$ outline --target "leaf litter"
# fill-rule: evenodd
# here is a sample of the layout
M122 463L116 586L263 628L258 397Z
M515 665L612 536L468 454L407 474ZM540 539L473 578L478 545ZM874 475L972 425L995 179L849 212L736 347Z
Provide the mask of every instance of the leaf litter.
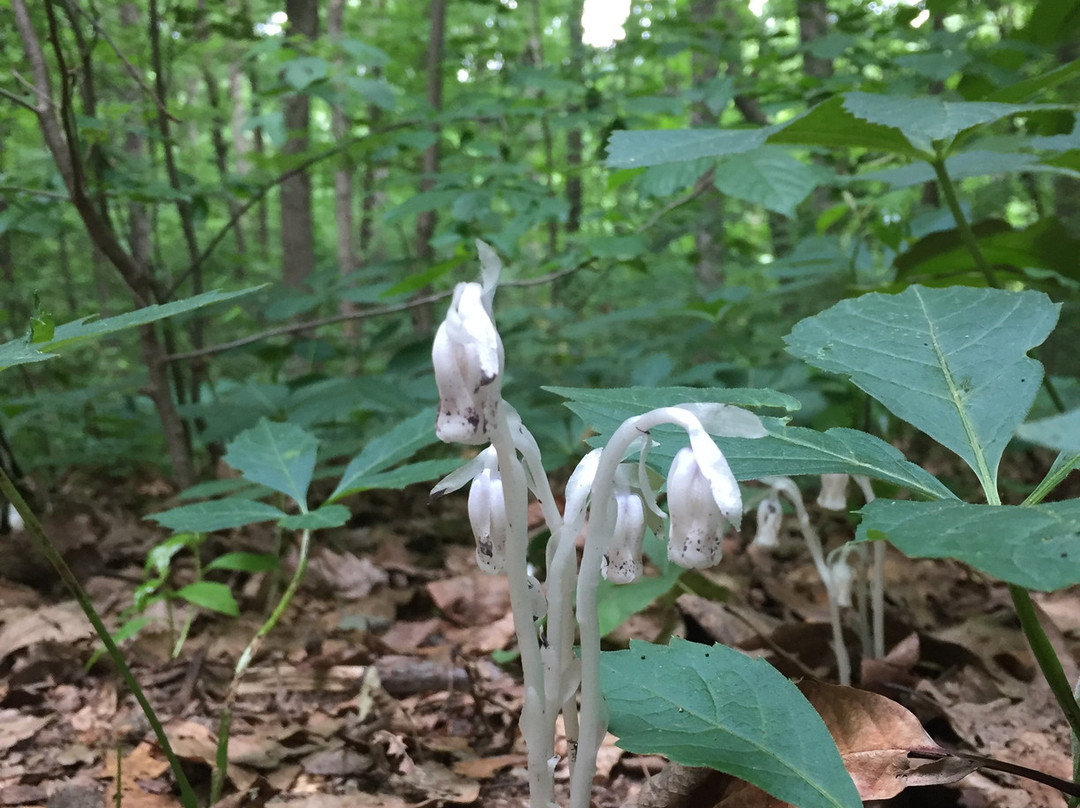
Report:
M515 728L523 697L513 661L514 634L505 579L477 571L463 503L447 497L429 508L424 490L378 493L363 502L365 527L327 530L301 594L242 679L233 725L225 807L380 808L468 805L517 808L527 803L524 745ZM1005 589L950 561L909 560L891 551L886 568L889 653L881 660L861 659L861 689L835 687L825 600L805 553L791 540L778 556L765 558L731 545L721 566L698 576L619 628L609 640L616 648L633 638L659 641L674 634L702 642L717 641L768 661L794 679L823 716L864 799L897 806L909 794L934 794L933 806L1059 806L1063 798L1055 788L940 752L942 748L991 757L1067 779L1071 776L1068 731L1012 618ZM0 806L43 808L114 806L117 789L125 808L178 807L167 762L106 658L83 670L97 644L76 605L59 596L50 572L37 563L17 562L0 576ZM197 791L206 788L215 754L217 713L236 660L255 628L269 582L265 573L229 578L244 615L238 620L198 612L179 658L170 658L174 640L164 609L124 650L163 721ZM131 600L147 550L165 535L136 518L146 506L106 502L88 485L64 492L76 571L111 626ZM692 770L622 751L610 735L601 750L595 806L782 806L773 797L723 774ZM1075 588L1036 597L1052 640L1062 651L1071 677L1080 636L1080 595ZM217 550L265 551L271 538L255 529L215 538ZM846 519L825 515L834 544L851 533ZM707 585L727 599L699 595ZM129 499L145 500L145 485ZM565 766L556 781L565 790Z

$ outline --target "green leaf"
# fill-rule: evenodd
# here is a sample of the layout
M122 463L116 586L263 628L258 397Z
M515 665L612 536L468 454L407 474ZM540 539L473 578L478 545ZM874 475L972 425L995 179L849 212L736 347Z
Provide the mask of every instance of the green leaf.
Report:
M716 437L717 442L738 480L751 480L766 476L835 473L861 474L898 485L931 499L950 498L955 496L932 475L904 458L900 450L873 436L853 429L836 428L823 433L811 429L788 426L779 418L762 417L767 434L759 438ZM798 410L799 402L787 395L769 390L739 389L655 388L602 389L546 387L549 391L568 399L566 405L597 433L588 440L591 446L602 446L624 420L653 408L697 401L714 401L749 407L767 407ZM676 428L659 427L649 432L658 445L650 450L649 460L665 470L677 450L687 443L684 433Z
M351 493L373 487L362 481L411 456L419 450L437 442L434 430L434 420L431 412L419 412L366 444L361 452L349 462L337 487L328 499L331 503Z
M919 558L950 558L959 560L998 579L1030 589L1049 591L1080 583L1080 500L1075 499L1027 507L979 505L954 501L929 503L878 499L861 509L863 520L857 530L857 541L867 541L885 538L908 556Z
M388 471L360 475L352 479L349 489L342 491L339 496L375 489L398 490L414 484L438 479L459 465L462 461L457 458L444 458L444 459L420 461L398 467Z
M257 290L262 286L234 292L222 292L214 291L166 304L155 304L130 312L101 320L94 320L88 317L66 323L56 328L51 341L31 345L25 337L0 345L0 369L31 362L37 362L53 358L59 350L99 336L152 322L209 305L233 299Z
M773 419L764 419L769 435L757 439L735 438L716 438L717 442L738 480L752 480L767 476L790 476L831 473L859 474L903 487L918 495L932 499L955 498L954 494L930 473L906 459L900 451L890 444L872 435L854 429L835 428L822 432L802 427L786 426Z
M603 653L601 677L611 716L608 730L619 737L619 747L641 754L663 754L681 764L714 768L752 783L777 798L803 808L858 808L863 804L823 721L794 685L769 664L720 645L704 646L673 637L668 647L632 640L629 650Z
M305 503L315 464L318 441L309 433L293 424L276 422L263 418L256 426L241 433L228 446L224 460L240 472L247 479L267 486L288 496L298 503Z
M302 91L314 83L327 77L329 72L329 64L323 58L311 56L303 56L288 61L282 67L282 74L287 84L297 91Z
M1051 270L1065 277L1080 281L1080 269L1075 258L1080 252L1080 240L1075 237L1055 218L1044 218L1023 229L1015 229L1005 221L994 219L982 221L972 227L984 258L999 271L1013 270L1017 272L1032 268ZM918 279L955 278L959 272L977 273L978 269L958 230L950 229L932 233L917 241L894 260L899 279L910 282Z
M789 217L794 216L796 206L815 188L832 175L821 167L808 165L790 155L786 150L773 146L763 146L730 160L726 160L716 167L714 178L715 188L726 194L763 207Z
M264 572L279 568L280 562L275 555L246 552L230 552L217 557L204 567L205 571L220 569L252 573Z
M286 515L281 510L265 503L241 497L230 497L225 499L215 500L187 505L151 515L147 517L172 530L202 533L239 527L265 521L276 521Z
M343 78L343 83L350 89L358 94L365 100L384 110L391 111L396 107L396 99L393 89L385 80L364 78L357 76L347 76Z
M885 405L892 412L961 456L975 472L986 490L996 490L997 469L1002 452L1029 409L1042 380L1043 366L1024 354L1044 341L1056 322L1060 307L1042 293L960 287L937 289L914 286L897 295L871 294L843 301L821 313L798 323L786 339L789 352L823 370L848 375L854 384Z
M239 608L229 587L222 583L205 581L198 581L181 588L175 592L176 596L197 606L235 617L239 615Z
M314 511L288 516L280 520L279 525L285 529L296 530L302 529L315 530L328 528L339 527L347 523L351 515L349 510L345 506L337 505L324 505Z
M949 102L933 96L909 97L853 92L844 95L844 108L857 117L871 123L891 127L900 131L916 149L926 152L933 152L933 142L952 138L968 128L1032 111L1060 109L1060 106L1036 104L1007 104L992 102Z
M1071 453L1080 452L1080 409L1075 409L1021 425L1017 432L1018 437L1041 446Z
M917 149L897 130L860 119L845 109L843 96L836 96L810 109L786 124L776 127L768 137L768 144L785 145L818 146L843 149L860 148L897 154L911 158L922 159L929 156Z
M744 153L760 146L765 142L766 129L723 130L707 129L681 130L616 131L612 135L608 145L608 154L606 164L609 168L632 168L696 160L703 157L715 157Z
M385 213L382 220L386 223L390 223L409 216L429 211L450 209L457 199L464 191L457 189L455 190L444 190L428 191L411 196L403 203Z
M945 162L946 172L953 181L978 176L999 176L1011 173L1049 171L1050 167L1040 164L1038 155L972 150L951 155ZM903 166L857 174L854 179L885 182L895 189L936 181L936 175L932 166L924 161Z
M1055 86L1080 74L1080 59L1075 59L1046 72L998 89L987 95L983 100L1013 103L1023 102L1042 90Z

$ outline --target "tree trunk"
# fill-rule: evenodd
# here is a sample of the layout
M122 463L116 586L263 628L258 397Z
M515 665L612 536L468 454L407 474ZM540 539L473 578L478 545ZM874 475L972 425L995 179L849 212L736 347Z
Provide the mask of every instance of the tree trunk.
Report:
M426 65L426 88L427 100L433 114L437 115L442 110L442 93L443 87L442 64L444 44L446 0L431 0L429 10L429 29ZM431 242L437 223L437 213L433 210L422 212L418 215L416 229L416 256L421 269L425 269L434 261L434 252ZM423 152L421 164L422 177L419 186L419 193L430 191L436 184L435 176L439 170L440 144L438 138ZM413 309L413 325L418 332L425 333L432 329L432 314L430 305L424 305ZM441 127L436 123L431 126L437 137L441 136ZM428 293L425 289L420 291L421 295Z
M306 169L286 179L280 186L280 229L281 233L283 284L287 287L294 288L302 286L313 269L315 260L311 178ZM296 92L286 98L284 113L284 124L289 136L283 148L283 155L302 155L308 148L310 113L309 97L302 92ZM309 40L315 40L318 30L318 0L285 0L291 33L301 35Z
M567 155L567 174L565 189L568 213L565 229L567 233L575 233L580 230L583 202L582 159L583 149L583 135L580 126L573 126L566 133ZM569 66L572 76L579 77L583 73L584 55L582 19L584 0L572 0L570 5L568 27L570 62ZM580 113L581 105L575 104L570 107L569 112L571 116Z
M707 289L713 289L723 283L723 274L721 268L723 245L717 237L723 234L722 220L723 214L722 200L715 188L708 188L701 197L702 214L697 218L694 236L696 257L694 270L700 284ZM705 53L694 51L691 61L691 81L694 86L705 86L719 75L719 60L715 53L718 49L710 48ZM691 21L705 36L709 36L709 27L716 17L718 9L718 0L694 0L690 8ZM719 117L703 102L697 102L690 108L690 121L693 128L716 127ZM709 177L699 178L698 182L712 183L710 171Z
M354 233L354 213L353 209L355 164L350 154L346 151L341 154L334 174L336 239L339 274L344 278L350 276L358 266ZM343 36L345 0L329 0L327 11L327 32L331 39L338 40ZM342 106L336 103L331 110L332 133L336 142L343 142L348 136L351 124ZM357 320L345 320L342 325L343 336L350 342L355 340L357 333ZM354 302L344 299L340 303L341 316L349 317L356 313L357 307Z
M57 65L56 72L62 85L59 97L53 94L50 69L24 0L11 0L16 25L35 92L35 110L43 139L65 184L73 205L93 243L117 270L130 290L136 306L143 307L155 301L155 284L147 266L138 264L117 237L106 211L99 210L87 188L83 154L71 145L77 133L74 128L74 111L70 106L72 76L61 44L59 27L51 3L45 3L49 31L48 37ZM175 408L166 372L166 357L152 324L138 328L140 345L149 376L147 393L154 402L160 419L176 482L182 489L194 484L195 476L184 424Z

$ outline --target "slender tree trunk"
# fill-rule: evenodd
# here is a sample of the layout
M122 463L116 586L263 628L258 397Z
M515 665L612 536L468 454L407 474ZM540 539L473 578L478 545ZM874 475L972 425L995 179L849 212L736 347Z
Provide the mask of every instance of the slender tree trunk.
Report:
M283 282L286 287L296 288L304 284L315 263L311 175L306 170L297 173L280 184L280 224L282 251ZM309 143L310 99L304 92L296 92L286 98L284 113L284 123L289 136L282 152L287 155L299 155L307 151ZM318 0L286 0L286 9L292 34L298 34L313 41L318 33Z
M51 0L44 3L49 28L48 39L56 60L61 87L59 96L54 95L51 80L52 74L24 0L11 0L16 25L35 92L35 110L43 140L54 160L67 189L73 205L91 239L117 270L130 290L135 304L142 307L155 301L155 284L146 266L137 264L132 256L122 245L105 212L98 209L87 188L82 154L74 146L74 115L70 105L72 77L60 41L59 26ZM166 373L166 358L153 325L138 328L140 345L149 376L147 393L155 403L173 468L174 479L180 487L188 487L194 483L195 476L184 425L176 410Z
M583 206L583 181L582 174L583 134L580 126L573 126L566 133L567 155L567 176L565 186L568 215L565 229L567 233L577 233L580 229ZM569 66L572 76L578 77L582 75L584 67L584 52L582 19L584 0L572 0L570 4L568 27L570 62ZM569 111L571 117L581 112L581 104L571 104Z
M426 64L426 92L428 104L435 116L441 111L443 86L442 65L445 29L446 0L430 0L428 46ZM433 210L421 212L418 216L416 228L416 250L417 260L421 268L426 268L434 261L434 252L431 242L437 223L437 213ZM435 176L439 170L441 126L434 122L432 129L438 137L423 153L421 163L422 177L419 186L419 193L430 191L436 184ZM430 304L412 309L415 330L424 333L432 329L432 314ZM428 290L421 290L420 294L424 294Z
M696 257L694 268L699 282L707 289L714 289L723 282L722 263L723 244L719 239L722 235L723 200L715 188L709 188L701 197L701 215L696 218L696 226L694 234ZM691 61L691 81L694 86L704 86L719 75L719 59L715 54L716 48L709 48L706 53L694 52ZM690 9L692 23L707 36L711 33L710 26L714 24L718 9L718 0L694 0ZM697 102L690 108L690 125L695 128L713 127L717 126L718 118L704 102ZM711 171L708 177L699 178L699 182L711 182Z
M349 277L358 267L354 229L354 178L357 165L346 150L341 155L334 175L335 189L335 215L339 272L342 277ZM327 32L331 39L340 40L343 35L345 0L329 0L327 8ZM334 104L331 110L331 123L333 136L337 142L343 142L348 136L351 124L341 104ZM354 342L357 336L357 320L345 320L342 325L342 332L347 341ZM340 304L340 313L348 318L357 312L357 306L353 301L343 299Z

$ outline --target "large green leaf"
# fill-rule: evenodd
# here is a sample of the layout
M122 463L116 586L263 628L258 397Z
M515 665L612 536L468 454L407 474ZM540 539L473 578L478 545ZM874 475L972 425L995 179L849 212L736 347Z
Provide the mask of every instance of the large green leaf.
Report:
M832 173L821 167L807 164L790 155L786 150L773 146L763 146L740 155L734 159L726 160L715 168L714 183L717 189L726 194L790 217L794 215L796 206L815 188L830 178Z
M767 138L769 144L786 145L821 146L833 148L861 148L892 153L918 159L931 156L916 148L897 129L860 119L844 108L844 96L834 96L784 125L776 128Z
M1074 409L1050 417L1026 423L1020 426L1017 432L1018 437L1041 446L1068 452L1080 452L1080 409Z
M66 323L55 328L52 340L31 344L25 337L0 345L0 370L20 364L43 361L57 356L56 352L87 340L129 328L143 325L209 305L233 299L257 290L262 287L253 287L248 289L232 292L213 291L165 304L153 304L131 312L99 320L88 317Z
M972 504L955 501L929 503L878 499L861 509L863 519L856 534L859 541L886 539L909 556L923 558L951 558L960 560L996 578L1030 589L1049 591L1080 583L1080 500L1075 499L1027 507Z
M1061 109L1059 106L1036 104L1008 104L992 102L951 102L929 95L910 97L850 92L844 96L844 108L853 115L870 123L894 128L900 131L917 150L933 153L933 142L952 138L963 131L977 125L994 122L1003 118L1032 111Z
M367 482L376 474L409 457L419 450L438 441L434 432L434 418L431 412L424 411L415 414L366 444L361 452L349 462L337 487L328 500L332 502L348 494L373 487ZM439 476L437 470L429 477L422 477L418 481Z
M618 746L636 753L661 754L686 765L713 768L744 779L776 797L801 808L859 808L862 803L824 722L792 683L762 659L752 659L723 645L704 646L673 637L668 647L632 640L629 650L604 653L602 660L602 684L610 711L609 730L619 738Z
M767 130L763 129L723 130L713 129L685 130L617 131L613 133L608 145L607 166L611 168L635 168L688 161L706 157L718 157L743 153L761 146L765 141Z
M807 428L788 426L779 418L762 417L767 435L757 438L715 437L738 480L753 480L766 476L835 473L860 474L892 483L932 499L949 498L955 496L932 475L904 458L899 450L874 436L851 429L836 428L823 433ZM567 406L597 433L588 439L592 446L602 446L625 419L656 407L698 401L727 403L747 407L765 407L795 410L799 406L797 400L772 390L673 388L634 388L602 389L549 387L544 388L568 399ZM650 436L657 444L650 452L649 458L665 471L674 455L687 442L684 433L675 427L651 429Z
M959 287L936 289L914 286L897 295L871 294L841 302L821 313L798 323L786 338L789 352L824 370L849 375L851 381L901 417L962 457L978 475L985 488L996 490L997 468L1002 452L1029 409L1042 380L1043 366L1024 354L1047 338L1057 320L1059 308L1042 293Z
M224 459L247 479L267 486L288 496L298 503L306 504L307 491L314 470L318 441L309 433L293 424L276 422L263 418L256 426L241 433L229 445Z
M182 506L151 515L147 517L174 531L183 531L195 533L202 533L239 527L254 523L272 520L276 521L287 515L277 508L265 503L241 497L230 497L222 499Z

